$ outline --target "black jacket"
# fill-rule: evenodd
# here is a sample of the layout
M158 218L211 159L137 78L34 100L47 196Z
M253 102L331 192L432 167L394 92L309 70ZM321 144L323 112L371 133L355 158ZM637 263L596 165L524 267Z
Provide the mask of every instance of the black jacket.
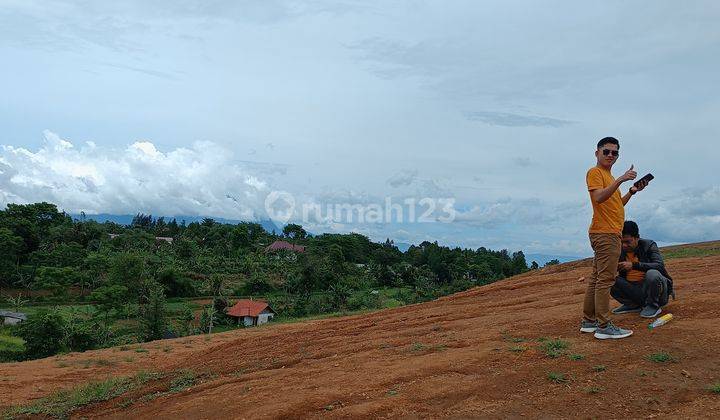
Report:
M665 267L664 262L657 245L654 241L646 239L639 239L637 248L635 250L635 255L638 259L638 262L633 263L633 269L645 272L652 269L656 269L665 277L671 280L672 279ZM625 250L623 250L620 257L620 261L624 261L627 259Z

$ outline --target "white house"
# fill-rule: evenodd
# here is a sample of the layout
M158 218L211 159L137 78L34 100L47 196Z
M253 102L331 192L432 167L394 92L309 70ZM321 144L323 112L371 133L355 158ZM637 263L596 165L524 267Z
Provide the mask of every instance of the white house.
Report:
M271 308L267 302L243 299L239 301L234 305L226 310L227 315L238 319L238 324L241 323L246 326L251 326L260 325L269 322L275 316L275 311Z

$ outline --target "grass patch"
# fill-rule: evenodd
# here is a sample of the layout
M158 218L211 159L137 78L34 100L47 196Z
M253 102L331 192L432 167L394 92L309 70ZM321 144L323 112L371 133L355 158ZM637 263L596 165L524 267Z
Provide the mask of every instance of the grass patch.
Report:
M133 377L113 378L98 382L93 382L68 390L60 391L41 399L29 405L14 407L3 413L5 417L12 418L20 416L47 416L59 418L66 418L75 410L81 407L115 398L155 377L153 373L141 372Z
M658 353L653 353L646 356L646 360L656 363L676 362L676 358L670 354L666 352L656 352Z
M21 338L9 335L4 335L0 334L0 362L13 361L20 359L25 350L25 342Z
M564 354L565 350L569 348L569 342L561 339L555 339L551 340L547 340L543 342L540 347L543 352L549 357L556 358Z
M703 248L689 247L683 248L667 251L663 251L663 256L665 260L677 258L700 257L711 256L716 255L720 255L720 246L716 246L712 247Z
M514 343L519 343L527 341L525 338L519 337L514 337L506 331L501 331L501 336L504 341L508 341Z
M194 372L190 370L182 370L179 376L172 380L170 384L169 392L174 393L181 392L193 386L196 382L199 376Z
M418 352L422 351L426 349L426 347L423 343L417 342L412 344L410 350L413 352Z
M560 384L563 383L567 383L569 380L566 376L565 374L556 372L548 372L547 377L550 381L556 383Z
M178 372L176 377L170 381L169 386L166 391L160 391L144 395L137 401L141 402L149 402L161 397L184 391L197 384L200 379L200 376L191 370L182 370ZM131 401L127 403L127 400L122 403L133 404L136 401Z
M20 352L24 351L24 344L25 344L24 340L18 337L13 336L9 335L0 335L0 351L16 351Z
M150 350L148 350L142 347L139 347L135 349L135 352L138 353L146 353Z
M87 359L76 362L84 368L88 368L92 366L103 367L111 366L115 366L117 363L113 361L105 359Z
M718 394L720 394L720 382L717 382L709 387L708 390L713 393Z
M581 354L571 354L567 356L570 360L577 361L584 360L585 358L585 356Z
M597 365L592 367L592 370L596 372L603 372L607 369L605 365Z

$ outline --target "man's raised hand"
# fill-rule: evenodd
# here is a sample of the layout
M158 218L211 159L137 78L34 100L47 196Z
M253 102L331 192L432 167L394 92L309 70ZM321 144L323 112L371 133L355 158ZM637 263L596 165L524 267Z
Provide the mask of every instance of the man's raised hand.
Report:
M637 173L634 169L634 163L629 169L628 171L627 171L619 178L621 182L624 182L629 180L633 180L637 177Z

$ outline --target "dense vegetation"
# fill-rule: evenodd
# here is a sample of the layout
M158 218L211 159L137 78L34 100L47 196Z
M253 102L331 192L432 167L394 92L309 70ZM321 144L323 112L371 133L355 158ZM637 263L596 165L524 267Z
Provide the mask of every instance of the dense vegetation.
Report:
M222 224L210 219L188 224L138 213L130 226L72 218L47 202L27 205L9 204L0 213L0 287L7 290L4 310L33 303L84 304L67 310L50 307L36 311L19 327L0 334L21 336L25 341L25 357L42 357L62 351L72 351L209 331L215 326L232 323L223 314L232 297L250 296L267 298L281 317L297 317L341 311L368 309L423 301L490 282L528 270L523 252L450 248L426 241L401 253L391 240L376 244L360 234L337 234L309 235L299 224L286 225L281 233L267 232L257 223ZM307 247L304 253L285 250L267 251L266 247L278 239ZM182 303L182 298L211 297L211 304L198 308Z

